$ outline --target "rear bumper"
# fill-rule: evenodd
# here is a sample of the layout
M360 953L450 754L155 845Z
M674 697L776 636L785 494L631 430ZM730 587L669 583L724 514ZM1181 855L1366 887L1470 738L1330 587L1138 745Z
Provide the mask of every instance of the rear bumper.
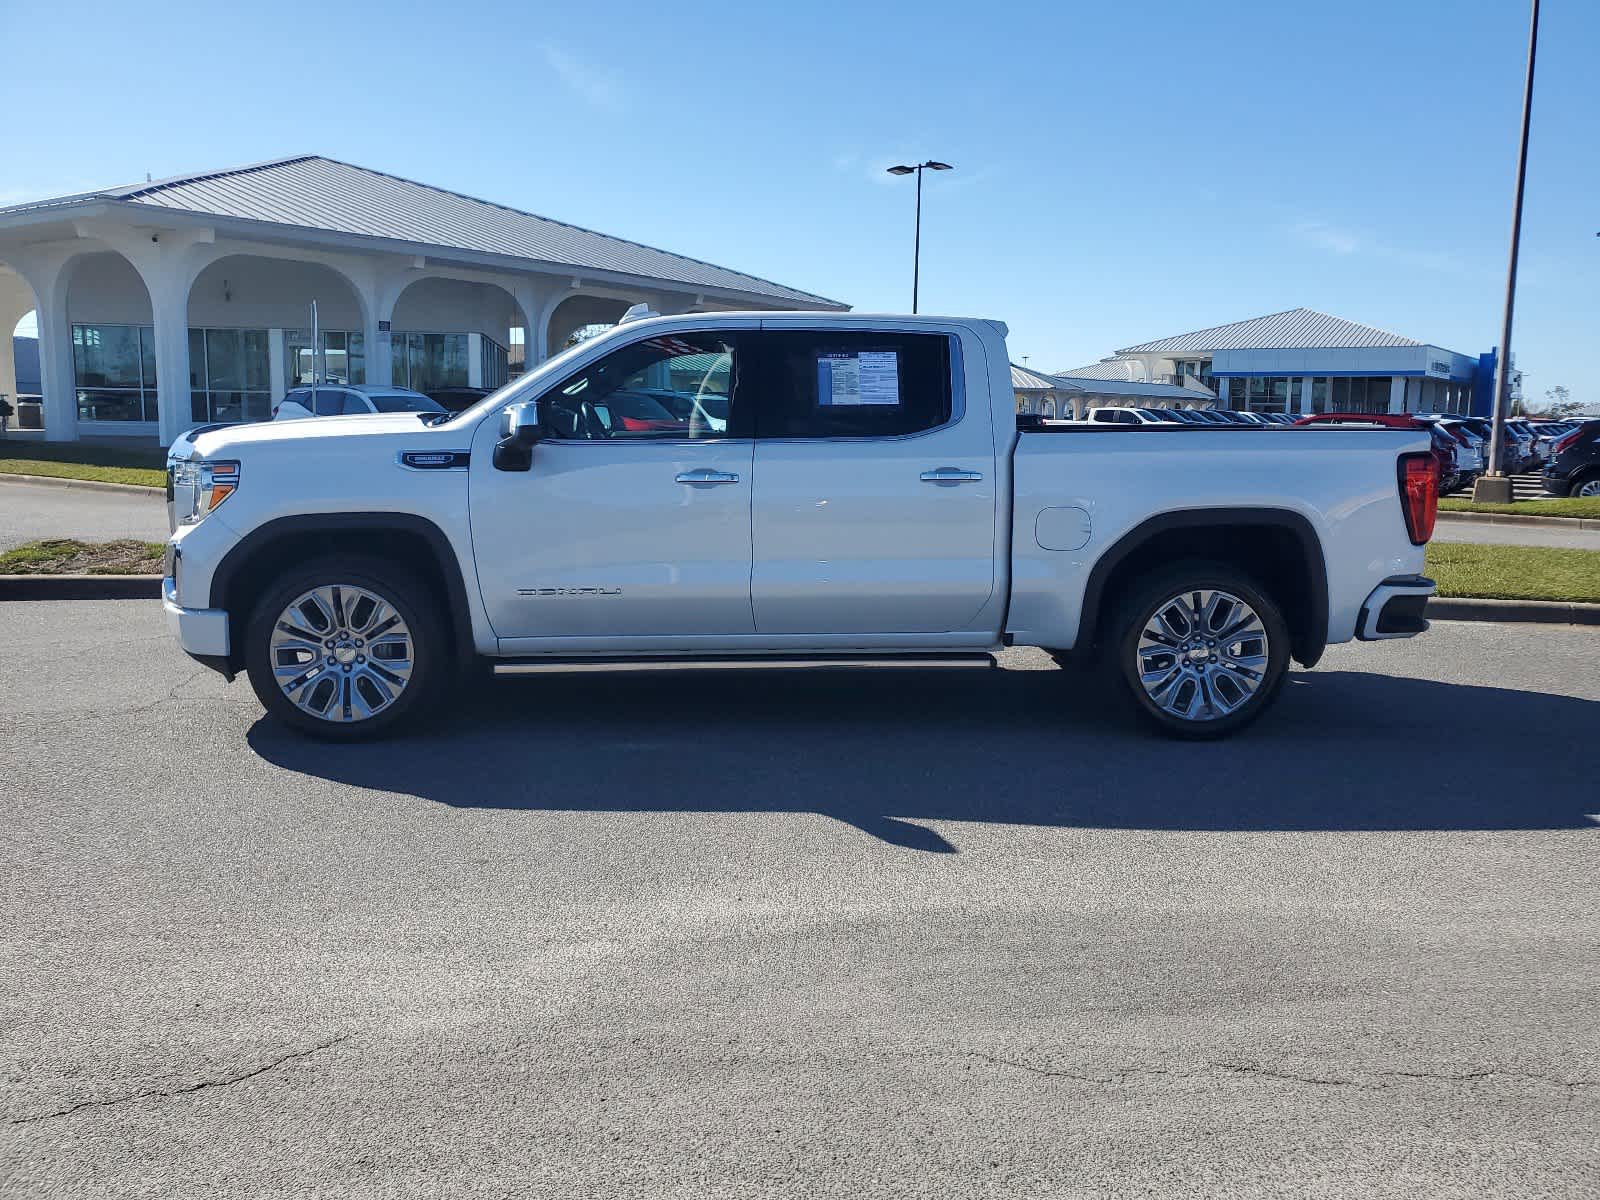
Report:
M164 610L170 630L183 650L202 664L221 672L231 680L233 673L230 663L230 636L227 610L217 609L191 609L180 606L177 601L175 580L169 575L163 581L162 590Z
M1362 607L1357 626L1357 639L1365 641L1411 637L1426 631L1430 625L1423 615L1427 601L1436 591L1436 581L1421 575L1390 577L1374 589Z

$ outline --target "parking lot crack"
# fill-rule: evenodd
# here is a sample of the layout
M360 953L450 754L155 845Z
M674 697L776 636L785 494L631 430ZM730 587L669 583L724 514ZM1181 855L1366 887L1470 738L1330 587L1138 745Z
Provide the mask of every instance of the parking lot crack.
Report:
M306 1048L283 1053L256 1068L227 1074L217 1078L204 1079L182 1087L170 1089L145 1089L103 1099L82 1101L58 1110L11 1119L10 1124L29 1124L51 1120L88 1109L111 1106L142 1099L178 1097L212 1089L227 1087L265 1075L289 1064L306 1058L348 1040L349 1035L342 1035Z

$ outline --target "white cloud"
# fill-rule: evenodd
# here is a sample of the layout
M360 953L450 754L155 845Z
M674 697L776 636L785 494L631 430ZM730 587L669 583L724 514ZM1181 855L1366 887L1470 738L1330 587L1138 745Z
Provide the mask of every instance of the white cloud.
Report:
M614 112L622 110L626 105L627 97L621 76L617 73L594 65L557 46L547 43L541 46L541 52L547 64L561 83L586 103L595 108Z

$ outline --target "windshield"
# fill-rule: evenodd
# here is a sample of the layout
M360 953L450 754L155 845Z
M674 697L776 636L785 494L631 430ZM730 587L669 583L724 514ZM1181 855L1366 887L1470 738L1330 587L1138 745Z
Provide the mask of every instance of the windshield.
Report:
M366 395L378 413L410 412L443 413L448 411L426 396L401 393L379 394Z

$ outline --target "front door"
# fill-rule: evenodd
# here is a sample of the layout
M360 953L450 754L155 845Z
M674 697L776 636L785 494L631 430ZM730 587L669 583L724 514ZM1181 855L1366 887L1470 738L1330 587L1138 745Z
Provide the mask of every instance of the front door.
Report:
M539 397L545 429L528 472L501 471L491 464L495 431L480 428L470 465L472 536L483 602L499 639L664 638L750 634L754 629L750 603L750 516L753 444L741 425L739 332L710 330L642 338L578 369ZM537 652L537 643L514 648Z
M953 337L927 332L881 333L771 329L762 331L754 397L756 432L752 597L757 631L764 635L867 635L970 632L994 592L997 487L994 440L987 402L964 414L953 367L960 357Z

